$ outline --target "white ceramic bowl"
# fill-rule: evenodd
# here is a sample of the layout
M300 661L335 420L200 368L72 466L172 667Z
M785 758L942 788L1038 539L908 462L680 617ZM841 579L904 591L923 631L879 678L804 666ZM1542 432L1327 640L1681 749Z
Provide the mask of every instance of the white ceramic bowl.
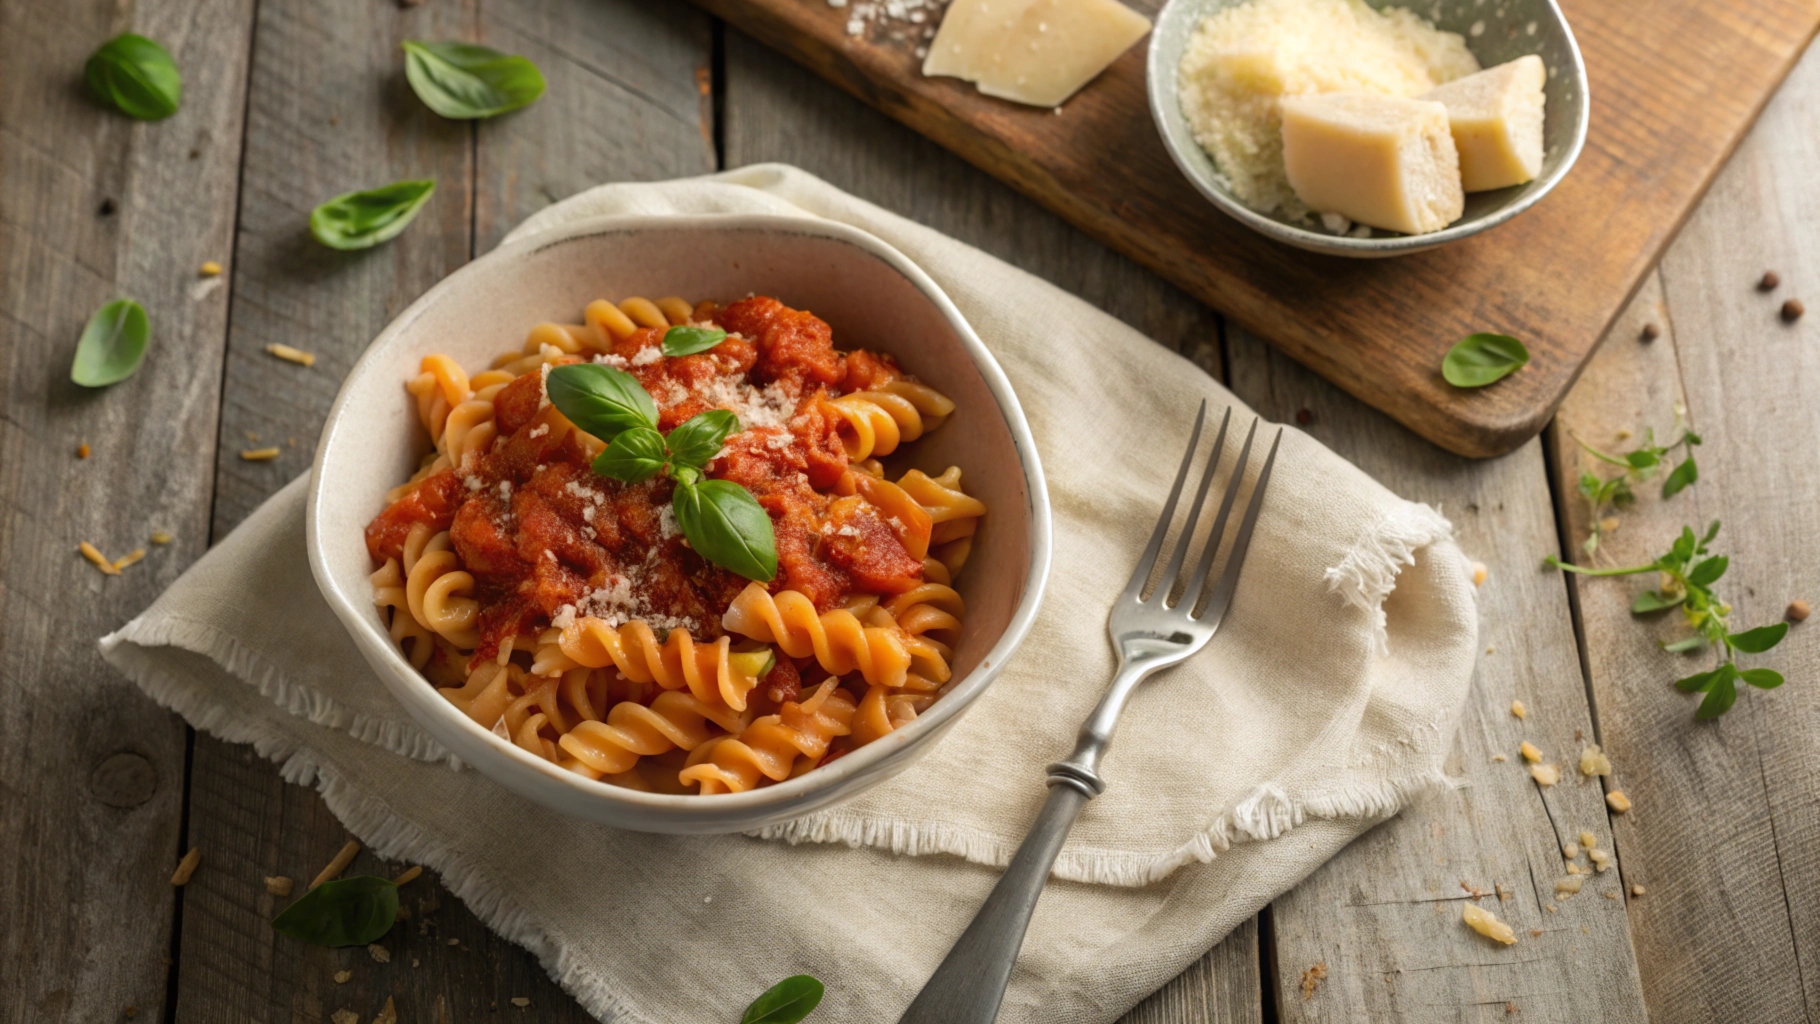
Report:
M784 821L846 798L899 772L928 750L990 684L1030 628L1042 595L1050 558L1050 513L1038 457L1025 418L1001 369L942 291L902 254L865 232L829 222L765 216L605 218L500 247L440 282L385 329L350 373L331 412L313 464L306 543L318 586L384 685L425 730L490 779L558 811L628 829L677 833L744 831ZM427 444L404 386L425 354L444 351L471 369L522 341L533 324L549 320L575 321L591 299L670 295L731 300L752 293L770 295L827 319L841 348L863 347L892 353L906 369L954 399L957 411L937 429L907 448L906 464L937 472L951 464L962 467L967 488L989 506L969 562L957 583L969 610L953 662L957 685L914 723L800 778L741 794L701 797L642 793L585 779L533 755L481 728L438 694L392 644L373 605L363 528L384 506L384 493L410 474Z
M1378 257L1415 253L1473 235L1509 220L1538 202L1566 175L1583 148L1590 114L1586 72L1575 38L1554 0L1433 0L1419 4L1410 0L1365 0L1373 8L1405 6L1444 30L1459 33L1483 67L1491 67L1527 54L1539 54L1548 68L1542 173L1528 184L1467 195L1463 217L1441 231L1419 235L1374 233L1369 239L1339 236L1251 209L1234 195L1210 156L1198 145L1178 100L1177 81L1181 57L1194 31L1208 16L1245 0L1170 0L1158 17L1148 53L1147 86L1152 116L1171 158L1194 186L1220 209L1267 237L1310 251L1339 256Z

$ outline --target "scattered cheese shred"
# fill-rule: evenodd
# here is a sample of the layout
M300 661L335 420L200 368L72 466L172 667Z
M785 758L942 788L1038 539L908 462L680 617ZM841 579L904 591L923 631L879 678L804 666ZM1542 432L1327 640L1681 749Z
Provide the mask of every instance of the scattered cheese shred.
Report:
M1525 741L1520 744L1520 751L1525 760L1532 763L1539 763L1542 757L1542 752L1531 743Z
M394 886L402 886L414 880L422 874L423 868L419 865L414 865L393 879Z
M282 897L289 896L293 890L294 883L292 879L286 876L266 876L264 882L266 891L275 896Z
M1587 851L1588 857L1597 872L1602 873L1611 866L1609 853L1605 850L1593 848Z
M152 543L160 545L169 545L174 539L173 534L167 530L159 529L152 532L149 539Z
M96 548L91 543L84 541L79 544L78 549L80 553L103 573L109 575L120 575L120 570Z
M1483 563L1477 562L1472 563L1472 577L1475 587L1481 587L1486 581L1488 577L1488 569Z
M352 976L352 972L348 970L342 970L334 973L333 979L336 984L344 984L351 980Z
M274 343L266 346L266 352L274 357L308 367L313 366L316 358L314 354L284 344Z
M218 262L213 260L209 260L202 263L199 270L200 275L204 277L215 277L219 275L223 272L223 266Z
M397 1024L398 1016L393 997L388 997L380 1012L374 1019L373 1024Z
M1581 847L1577 842L1569 841L1563 845L1562 852L1564 859L1571 861L1578 857L1581 851Z
M1517 940L1513 930L1509 924L1501 921L1491 912L1469 902L1463 905L1462 917L1465 924L1479 934L1507 945L1515 944Z
M1613 812L1621 814L1631 809L1632 804L1629 798L1621 791L1614 790L1606 796L1606 802Z
M114 570L117 572L142 560L146 556L145 548L138 548L112 563Z
M370 957L375 961L379 963L389 963L391 959L391 952L385 947L378 944L369 944L367 948Z
M1588 744L1583 750L1579 762L1579 768L1582 774L1587 777L1600 776L1610 776L1612 769L1610 760L1602 751L1598 744Z
M171 878L171 885L180 887L187 884L199 864L201 857L200 847L193 847L180 861Z
M1526 720L1527 716L1527 710L1524 704L1519 700L1512 700L1510 707L1511 714L1521 720Z
M1585 881L1585 876L1576 874L1558 879L1553 890L1559 895L1564 897L1579 893Z
M359 1024L359 1015L350 1010L342 1009L337 1009L331 1015L332 1024Z
M1530 768L1530 773L1537 783L1545 787L1552 786L1559 782L1559 766L1554 764L1533 764Z
M280 454L280 449L276 447L242 450L239 456L246 461L268 461L275 460Z
M311 882L309 888L312 889L339 876L353 860L361 848L357 841L349 840L334 857Z
M532 1001L526 997L514 997L509 1000L513 1006L521 1008L528 1007Z
M1597 838L1594 834L1587 830L1582 830L1579 834L1579 841L1581 846L1585 849L1589 850L1597 845Z

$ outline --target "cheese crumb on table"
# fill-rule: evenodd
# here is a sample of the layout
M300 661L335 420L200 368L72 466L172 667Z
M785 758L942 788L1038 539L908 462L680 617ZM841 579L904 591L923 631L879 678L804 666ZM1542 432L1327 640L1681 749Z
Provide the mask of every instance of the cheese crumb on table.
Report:
M1410 235L1437 231L1460 217L1464 208L1457 153L1449 130L1446 109L1440 103L1364 93L1329 93L1283 98L1281 105L1284 170L1294 194L1312 210L1337 212L1354 221Z
M1606 795L1606 802L1613 812L1622 814L1628 811L1632 805L1630 799L1621 791L1615 790Z
M1542 752L1531 743L1525 741L1520 744L1520 752L1526 761L1533 763L1539 762L1542 757Z
M1573 874L1557 880L1554 886L1554 890L1559 896L1566 897L1579 893L1585 881L1585 875Z
M1580 845L1584 848L1589 850L1597 845L1597 837L1591 832L1583 829L1579 834Z
M336 984L344 984L351 980L352 976L352 972L348 970L341 970L333 973L333 979Z
M170 880L172 885L180 887L186 885L199 865L201 857L200 847L192 847L180 861Z
M1589 744L1584 748L1579 761L1579 770L1585 777L1604 776L1609 776L1613 770L1609 759L1602 751L1598 744Z
M264 886L267 892L274 896L283 897L288 896L292 893L294 885L292 878L284 876L266 876L264 880Z
M954 0L930 44L922 69L924 76L951 76L974 82L983 94L1040 107L1055 108L1084 86L1150 30L1149 20L1116 0Z
M1540 175L1544 151L1543 138L1546 68L1540 57L1533 54L1442 84L1421 97L1444 104L1457 151L1463 189L1467 192L1487 191L1525 183Z
M268 447L258 449L242 450L239 456L245 461L271 461L277 459L282 451L277 447Z
M377 944L371 944L367 946L367 951L372 959L379 963L389 963L391 959L390 951L384 946Z
M1501 921L1491 912L1469 902L1463 905L1462 920L1474 931L1486 937L1507 945L1515 944L1517 940L1513 930L1509 924Z
M313 366L316 358L314 354L291 346L278 343L266 345L266 352L274 357L308 367Z
M1519 700L1512 700L1510 707L1511 714L1521 720L1527 719L1527 710L1524 704Z
M84 541L78 544L79 553L103 573L109 575L120 575L120 570L96 548L90 542Z
M1554 764L1533 764L1530 768L1531 775L1538 784L1546 787L1556 785L1559 781L1559 766Z

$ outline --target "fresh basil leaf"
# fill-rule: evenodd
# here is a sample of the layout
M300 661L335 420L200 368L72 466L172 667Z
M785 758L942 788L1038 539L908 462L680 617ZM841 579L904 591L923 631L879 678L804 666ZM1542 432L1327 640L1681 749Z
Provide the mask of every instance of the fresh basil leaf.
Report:
M1529 353L1521 342L1511 336L1489 333L1475 333L1465 337L1450 349L1442 363L1442 374L1448 383L1461 388L1478 388L1494 383L1523 366L1529 361Z
M181 76L170 54L157 42L134 33L124 33L103 44L89 59L85 68L87 85L96 98L139 120L159 120L169 117L178 110L181 98Z
M436 113L449 119L476 119L487 118L525 107L537 100L545 92L546 82L536 64L521 56L511 55L483 46L456 41L429 42L405 41L402 45L406 55L406 77L415 94Z
M1698 586L1709 586L1723 576L1728 566L1728 557L1720 555L1700 561L1688 574L1687 579L1689 583Z
M1754 628L1741 633L1729 634L1727 638L1733 649L1748 653L1760 653L1775 647L1785 636L1789 627L1787 622Z
M1755 687L1763 689L1773 689L1783 684L1785 678L1779 673L1769 668L1755 668L1741 671L1740 677L1743 681Z
M714 409L699 414L672 430L666 439L672 456L676 463L697 468L705 467L720 451L727 436L739 430L739 420L728 410Z
M1651 468L1659 464L1660 460L1659 455L1654 451L1646 449L1642 449L1628 453L1624 458L1630 468L1639 470Z
M679 479L672 501L678 524L694 550L706 560L752 580L766 583L776 576L777 556L772 522L765 510L745 488L729 481L713 479L686 483Z
M1709 720L1720 716L1730 709L1735 702L1737 695L1734 681L1735 671L1730 675L1725 674L1722 668L1720 675L1714 681L1695 713L1696 720Z
M546 389L550 400L562 414L584 431L610 444L621 431L642 427L655 431L659 421L656 403L632 375L620 369L596 363L577 363L553 368L548 375Z
M619 432L592 464L593 471L600 475L630 483L638 483L651 478L663 469L668 459L664 437L653 429L641 426Z
M144 309L135 301L123 298L103 305L87 322L78 344L70 373L72 382L85 387L100 387L115 384L131 376L141 365L149 340L149 322Z
M1718 676L1717 669L1688 676L1676 681L1673 685L1681 691L1689 693L1705 691Z
M358 876L326 882L307 892L278 915L273 922L273 928L280 933L317 945L336 947L372 944L384 935L396 921L398 909L397 886L388 879L369 876Z
M1633 601L1631 608L1632 614L1646 614L1661 611L1680 606L1685 602L1685 595L1671 596L1655 590L1640 592Z
M706 328L682 326L673 326L666 331L662 343L662 351L665 356L674 357L690 355L711 350L727 338L727 331L717 328Z
M1708 642L1704 636L1696 634L1675 642L1664 644L1662 648L1665 652L1678 653L1683 653L1703 648Z
M1686 459L1675 467L1664 481L1661 494L1663 498L1670 498L1698 480L1698 470L1695 460L1691 454Z
M804 1019L819 1005L824 993L824 985L818 980L808 975L797 975L785 979L761 995L750 1005L742 1016L740 1024L796 1024Z
M396 237L408 226L434 192L434 180L405 180L370 190L346 193L324 202L313 210L310 219L311 234L323 245L339 250L352 251L370 248Z
M1698 542L1690 527L1685 527L1672 546L1669 559L1678 564L1684 563L1692 558L1696 550Z

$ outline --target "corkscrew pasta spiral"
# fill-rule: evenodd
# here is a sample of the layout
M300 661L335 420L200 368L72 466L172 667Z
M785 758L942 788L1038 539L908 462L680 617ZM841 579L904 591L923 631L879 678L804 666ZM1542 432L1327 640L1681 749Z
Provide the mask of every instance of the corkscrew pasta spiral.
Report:
M838 676L857 671L871 685L901 686L912 661L900 630L865 626L850 610L836 609L817 615L813 603L801 593L786 590L772 596L761 584L751 583L737 595L722 618L724 628L762 642L774 644L792 658L813 657L825 671Z
M701 794L745 792L758 786L761 778L776 782L789 777L798 758L806 758L812 763L823 757L834 738L849 734L856 704L846 692L836 688L836 680L828 679L804 702L785 702L777 714L757 718L743 732L697 747L679 776L685 784L699 784Z
M474 596L475 578L460 568L460 559L452 549L449 532L443 531L425 539L429 529L420 524L413 528L404 545L407 604L412 615L423 627L440 635L462 649L473 649L479 642L478 619L479 605Z
M610 710L605 721L583 721L556 741L561 750L592 770L612 776L631 770L641 757L662 754L674 749L694 750L709 738L708 722L731 734L738 734L745 726L745 719L722 705L702 701L684 690L662 692L647 706L629 701L619 703Z
M655 683L669 691L687 689L697 700L741 711L747 707L747 696L759 681L731 659L730 638L724 636L711 643L697 643L685 629L673 629L661 644L648 624L639 619L616 628L596 617L582 617L560 631L558 643L560 655L572 664L595 668L612 666L636 683ZM548 670L561 665L544 646L532 668Z

